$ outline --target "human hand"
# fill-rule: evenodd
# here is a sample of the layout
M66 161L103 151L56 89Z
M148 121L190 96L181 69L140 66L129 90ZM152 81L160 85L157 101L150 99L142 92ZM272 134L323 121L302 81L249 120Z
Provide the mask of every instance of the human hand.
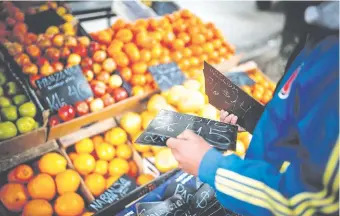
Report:
M169 138L166 143L168 147L172 150L173 155L178 162L181 169L182 169L186 172L195 176L198 176L198 172L201 161L206 153L208 151L212 148L204 139L196 134L190 130L186 130L180 134L177 138Z
M236 123L238 119L238 117L236 115L232 114L229 115L229 113L227 111L221 110L220 119L220 121L225 123L234 125L238 126L238 130L239 132L243 132L247 131L242 127L240 126Z

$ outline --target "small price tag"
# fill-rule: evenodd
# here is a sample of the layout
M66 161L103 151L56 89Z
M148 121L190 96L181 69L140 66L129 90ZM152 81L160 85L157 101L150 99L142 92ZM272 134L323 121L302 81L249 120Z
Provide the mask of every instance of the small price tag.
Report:
M162 91L166 91L167 90L173 86L178 85L180 85L185 81L186 77L175 62L171 62L173 63L163 64L157 65L149 67L149 70L151 73L158 86Z
M87 81L83 75L82 71L79 65L72 67L42 78L36 81L37 86L47 104L52 111L57 111L61 107L65 105L72 105L79 101L85 100L91 97L93 97L93 93Z

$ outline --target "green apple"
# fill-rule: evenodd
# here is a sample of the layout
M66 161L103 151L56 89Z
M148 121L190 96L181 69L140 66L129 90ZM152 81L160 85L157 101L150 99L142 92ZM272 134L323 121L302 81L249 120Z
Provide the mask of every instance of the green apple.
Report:
M13 103L17 106L19 106L23 104L28 101L28 99L26 95L22 94L18 95L17 95L12 98Z
M4 95L4 91L1 85L0 88L0 96L3 96Z
M35 130L36 125L36 121L31 117L23 117L19 118L16 122L17 127L20 133L27 133L33 130L34 128Z
M5 86L6 92L8 96L13 96L19 94L21 92L19 86L14 82L12 81L5 84Z
M31 118L35 117L37 110L36 112L36 107L34 103L32 102L27 102L23 104L19 107L19 112L20 116L25 117L33 117Z
M1 109L1 116L5 119L3 120L14 121L18 119L17 107L13 105L10 106L6 107L5 107Z
M4 140L10 138L11 138L17 135L17 129L14 123L10 122L11 121L8 121L0 123L0 140Z
M1 97L0 98L0 108L2 108L7 107L11 105L11 100L8 98L3 96Z
M3 70L2 71L0 67L0 86L4 85L6 83L7 79L5 74Z

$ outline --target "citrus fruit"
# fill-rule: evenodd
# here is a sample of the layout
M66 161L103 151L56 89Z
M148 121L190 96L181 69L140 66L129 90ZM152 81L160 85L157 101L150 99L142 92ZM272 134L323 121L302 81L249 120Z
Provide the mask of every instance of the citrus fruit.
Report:
M129 166L129 171L127 175L133 178L136 178L138 174L138 167L135 161L133 160L132 160L128 162Z
M15 173L15 169L14 169L10 171L7 176L7 181L11 183L20 183L20 181L16 179Z
M167 147L157 146L151 146L151 149L154 154L156 154L161 150L166 148Z
M239 156L243 156L245 153L245 145L241 140L237 140L236 145L236 147L235 154Z
M6 208L10 211L15 212L19 212L21 211L28 200L28 195L26 192L25 188L22 184L16 183L10 183L3 185L0 191L0 197L1 201Z
M125 174L127 174L129 170L129 165L127 161L123 159L119 158L114 158L109 164L109 174L112 176L117 176Z
M94 147L99 144L103 142L104 142L104 140L102 136L98 135L97 135L93 137L92 136L92 141L94 145Z
M79 141L75 144L75 149L77 153L91 153L94 149L94 145L93 141L89 138L85 138Z
M22 182L27 182L32 178L34 174L33 169L29 166L25 164L24 164L17 166L14 170L14 178L19 181Z
M128 133L131 135L135 134L136 133L141 130L142 124L142 120L139 114L138 114L134 112L128 112L122 116L120 123L121 127Z
M137 178L136 182L138 186L144 185L152 181L154 178L152 175L148 174L142 174Z
M96 161L96 166L94 172L102 175L106 175L106 174L108 170L108 162L104 160L100 160Z
M167 103L166 99L162 96L158 94L154 94L149 100L147 104L147 109L150 113L154 114L158 114L159 111L165 107L166 107Z
M53 214L53 209L50 203L47 201L43 199L35 199L28 201L26 205L24 207L22 214L22 216L52 216Z
M115 150L113 146L109 144L104 142L96 146L95 150L97 155L99 159L109 161L113 159L115 155Z
M123 145L121 145L117 147L117 157L120 158L127 160L130 158L131 158L132 154L132 151L129 145L125 144Z
M74 166L77 171L82 175L86 175L94 171L95 167L95 160L93 156L89 154L81 153L83 154L79 154L74 161Z
M118 180L121 176L122 175L118 175L116 176L110 176L110 177L106 179L106 189L107 189Z
M56 193L56 187L55 183L53 179L50 175L43 173L39 173L41 174L36 175L33 179L29 181L27 187L29 195L34 199L39 199L52 200L54 197Z
M80 215L83 211L85 207L85 204L83 199L79 194L72 192L68 192L70 193L67 193L58 197L55 202L54 207L56 214L59 215L76 216Z
M105 190L106 186L106 182L105 178L101 175L97 173L93 173L85 177L85 183L90 192L96 197L103 193Z
M142 123L142 128L145 130L151 121L153 120L154 116L153 114L147 111L145 111L141 113Z
M70 152L68 155L72 162L74 162L75 158L79 155L75 152Z
M39 168L40 172L49 174L50 175L54 176L61 172L66 170L67 162L65 158L59 154L57 153L51 152L53 153L48 153L41 157L41 158L38 163Z
M153 152L143 152L142 155L143 158L149 158L154 156Z
M86 213L82 214L82 216L91 216L95 214L92 212L84 212Z
M127 141L127 135L125 131L121 128L120 127L116 127L110 130L105 133L105 141L111 144L116 146L118 145L125 144Z
M176 168L178 165L178 163L174 157L171 151L171 149L167 148L158 152L155 156L155 165L158 170L163 173L164 173Z
M62 195L68 192L76 192L80 184L80 178L79 174L75 171L70 169L65 170L65 171L58 174L57 175L55 179L57 190L60 195Z

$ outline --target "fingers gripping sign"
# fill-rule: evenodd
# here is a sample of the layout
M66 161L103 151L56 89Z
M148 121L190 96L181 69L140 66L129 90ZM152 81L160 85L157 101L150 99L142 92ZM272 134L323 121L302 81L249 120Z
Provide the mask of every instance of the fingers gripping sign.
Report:
M239 126L238 127L238 131L240 132L244 132L245 130L245 129L238 125L237 122L238 118L237 116L233 114L229 114L227 111L221 110L220 121L224 123L235 125Z
M200 164L206 152L212 148L204 139L197 135L193 132L189 130L186 130L180 134L177 138L169 138L167 142L167 146L171 149L174 156L178 162L180 167L186 172L191 174L197 176Z

